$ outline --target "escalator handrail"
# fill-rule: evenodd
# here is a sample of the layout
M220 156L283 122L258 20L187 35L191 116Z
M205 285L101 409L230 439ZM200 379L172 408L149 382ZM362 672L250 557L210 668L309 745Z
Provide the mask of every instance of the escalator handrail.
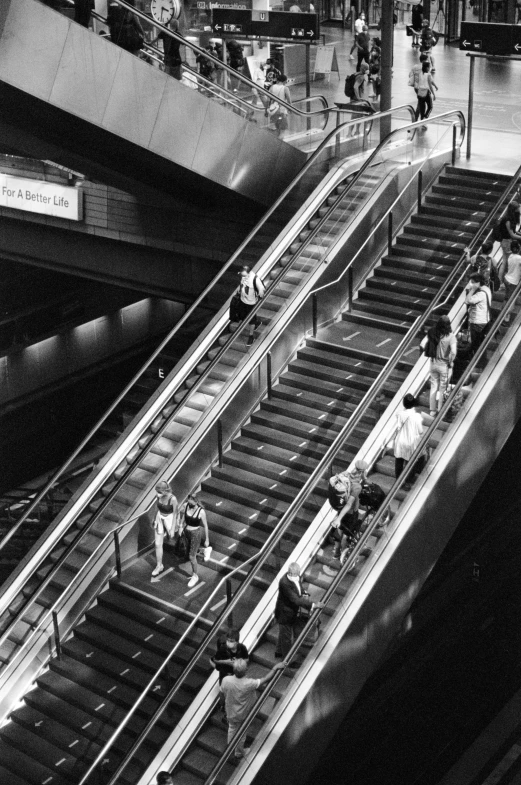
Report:
M263 553L269 547L270 551L280 540L307 497L326 470L323 463L334 459L341 446L337 450L333 458L329 457L333 448L341 439L342 445L366 413L382 383L386 381L392 373L412 341L411 334L416 340L416 334L440 304L436 302L446 295L446 291L451 284L453 290L447 295L446 302L458 288L467 269L466 255L464 253L452 274L425 313L417 318L387 364L386 373L382 371L359 404L363 409L357 408L358 414L357 422L353 424L354 412L346 425L286 512L279 521L261 550ZM133 744L128 753L127 760L137 748L164 709L171 700L193 668L220 624L230 614L262 565L258 563L251 573L245 579L228 605L214 622L212 629L205 637L162 703ZM487 230L501 208L505 195L513 187L510 182L501 197L499 203L495 206L472 242L471 247L475 247L484 230ZM122 730L129 718L124 718L122 725L118 727L100 754L99 759L103 757ZM110 785L127 764L122 762L110 780ZM155 683L167 661L165 661L152 680L151 685ZM80 784L82 785L96 766L94 762ZM168 658L172 656L183 641L179 640L175 645ZM193 622L193 627L205 610L204 605ZM255 557L250 557L242 566L253 563ZM311 489L308 485L316 478ZM298 501L302 495L302 503ZM369 401L364 405L365 398ZM402 188L407 189L408 184Z
M104 414L102 418L97 422L64 464L52 475L17 523L0 541L0 551L15 534L44 497L84 448L121 401L164 348L199 306L217 282L236 260L266 222L313 165L332 139L347 128L360 123L374 121L375 115L371 119L348 121L333 129L314 152L293 181L277 199L242 242L221 270L207 286L159 345L145 364L134 376ZM66 549L43 581L46 586L76 545L74 540L70 547ZM36 598L36 594L12 618L8 627L0 636L0 644L7 636L19 617ZM388 110L376 117L388 116L406 109L413 117L414 111L409 104ZM7 609L12 600L8 592L4 592L0 601L0 613ZM104 505L119 488L119 483L104 501ZM33 573L39 567L35 566ZM227 343L223 349L228 347Z
M521 281L506 303L504 303L490 330L459 381L454 386L443 403L442 407L433 418L431 423L423 433L422 437L410 459L410 466L414 464L420 457L429 443L430 439L445 417L457 396L482 358L501 327L504 319L511 311L521 292ZM384 519L394 497L406 480L403 473L393 483L379 509L353 550L332 581L321 599L325 607L349 572L355 565L371 537ZM284 671L276 673L256 700L245 719L237 730L233 740L229 743L205 780L203 785L212 785L231 754L235 749L244 733L250 725ZM325 609L314 609L300 634L293 644L285 659L291 662ZM487 219L473 240L470 247L475 249L484 233L490 231L494 219L502 206L503 196L493 212ZM512 191L517 185L517 181L521 173L521 166L505 191ZM465 256L457 266L462 266ZM328 453L334 448L332 444Z

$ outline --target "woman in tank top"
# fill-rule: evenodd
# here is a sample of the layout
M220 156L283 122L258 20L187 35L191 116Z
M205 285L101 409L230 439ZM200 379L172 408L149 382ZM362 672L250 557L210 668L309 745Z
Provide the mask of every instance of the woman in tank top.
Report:
M206 513L203 507L194 495L189 495L183 509L184 513L184 530L188 538L189 544L189 559L192 566L193 573L188 582L188 587L190 588L196 585L199 579L197 559L197 555L204 533L205 543L205 547L209 547L209 537Z
M163 544L165 533L170 537L174 535L175 523L177 516L177 500L171 491L169 484L165 481L161 481L156 485L155 489L157 497L156 504L156 512L153 525L155 537L156 566L152 572L152 576L158 576L163 570Z

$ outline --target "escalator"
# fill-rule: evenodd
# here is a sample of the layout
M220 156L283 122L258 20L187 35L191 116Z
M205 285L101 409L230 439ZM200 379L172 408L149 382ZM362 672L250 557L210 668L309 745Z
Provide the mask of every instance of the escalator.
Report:
M396 329L402 334L413 318L408 311L417 311L429 303L433 293L423 293L424 301L420 307L422 291L413 286L408 294L412 308L393 303L393 295L382 294L380 315L373 304L368 311L363 304L362 289L353 304L362 303L360 310L353 309L354 319L364 319L368 334L372 332L373 344L363 347L360 337L355 344L352 333L358 322L347 319L328 328L329 332L320 334L301 349L301 355L273 388L272 400L261 404L260 415L263 423L255 422L255 411L252 416L252 424L273 431L270 460L263 451L261 459L250 457L261 446L270 444L264 432L259 445L251 432L246 432L247 425L225 454L223 469L212 471L212 477L202 483L202 493L210 509L214 497L216 514L211 516L211 528L216 530L216 556L207 567L208 573L223 572L225 559L228 566L247 557L252 546L258 547L288 506L298 489L348 419L349 403L355 404L368 386L360 372L363 368L371 378L396 346ZM135 593L124 581L119 587L114 585L88 616L82 634L80 625L71 641L66 642L68 654L59 664L55 660L43 683L31 693L39 697L41 710L41 689L47 689L51 683L63 699L67 692L74 693L71 683L84 689L88 683L97 695L103 695L108 714L118 715L112 699L118 707L132 699L131 683L137 688L153 670L153 653L155 633L150 631L158 620L140 592ZM390 256L396 256L416 268L418 278L422 277L442 251L451 260L449 250L433 238L430 252L417 258L405 250L411 246L399 240ZM171 706L175 716L182 711L203 681L207 670L207 663L200 672L194 670ZM308 524L324 498L324 485L318 486L315 499L305 506L297 527L291 533L290 543L299 542ZM284 561L291 552L291 546L284 544L282 554L273 561L266 563L252 592L259 598L278 572L278 559ZM362 425L342 457L343 462L348 460L365 439L372 421L370 416ZM389 389L390 396L400 385L412 363L405 359L392 379ZM487 209L486 200L479 199L480 204L471 205L465 218L470 220L473 212L476 222L483 218ZM326 384L336 384L336 393L345 393L337 387L342 383L350 395L339 395L336 402L324 393ZM74 747L85 750L78 740L61 765L74 768L81 765L74 757ZM11 729L6 752L15 757L21 753L21 743L16 743ZM312 396L302 407L296 402L310 380L314 386ZM460 227L458 257L472 232L463 223ZM193 599L187 598L179 614L186 622L194 611ZM447 176L458 194L461 188L457 179L462 173L449 169ZM53 754L42 740L40 757L48 767ZM486 192L492 187L489 180L477 178L471 185ZM103 630L110 630L114 636L107 645L110 649L110 656L105 657ZM132 667L115 672L123 663L116 655L119 646ZM135 778L138 761L134 760L124 775L130 783ZM250 461L264 476L271 472L270 487L251 470ZM105 678L114 679L121 674L126 686L119 693L117 683L109 685ZM229 487L235 471L240 473L240 488ZM289 418L283 402L290 402L296 409L295 416ZM301 440L290 456L287 450L294 435ZM198 630L188 642L187 660L191 649L197 645ZM152 608L161 609L167 607L162 599L157 599L150 604ZM307 429L305 444L302 422L306 417L312 427ZM105 727L101 738L106 738L117 719ZM139 655L129 647L129 638L139 645ZM325 417L310 410L324 406ZM435 272L443 280L443 265L438 265ZM294 456L296 471L286 469ZM142 669L136 663L142 656L147 660ZM60 677L67 680L66 687L60 692ZM157 699L162 693L165 685L157 684ZM318 374L322 389L318 391L314 377ZM450 273L451 265L449 260L445 265L445 274ZM348 350L342 344L345 337L350 338ZM113 697L107 704L105 686ZM132 567L126 577L133 583ZM226 515L222 515L222 503L227 504ZM230 538L230 521L236 536ZM503 190L498 180L495 194ZM229 557L230 539L234 556ZM375 349L375 344L381 344L379 353ZM178 632L172 631L171 643ZM209 579L205 570L203 576L205 582ZM64 748L64 738L57 743ZM138 719L133 716L133 729ZM346 386L346 374L351 377ZM110 769L115 761L111 756ZM175 581L183 579L175 574ZM45 730L45 722L38 726ZM254 596L250 602L257 604ZM92 661L85 664L85 657ZM144 568L138 564L137 571ZM247 495L249 504L244 504Z
M239 111L242 99L233 92L214 86L218 94L210 97L207 90L191 88L36 0L5 0L0 11L0 93L4 107L1 126L4 149L41 159L49 159L81 172L89 178L133 191L144 184L189 200L197 198L239 209L247 198L269 205L303 166L308 153L284 141ZM314 104L311 113L290 107L290 113L305 119L305 127L324 129L332 109L316 109L317 101L309 100L306 105ZM252 94L263 90L222 63L221 69L234 75ZM150 25L150 18L133 11ZM185 40L184 45L201 51Z
M48 530L42 544L50 553L46 563L39 561L33 578L24 584L22 596L16 588L19 570L5 595L2 628L4 632L0 655L7 664L17 647L31 630L22 625L22 639L7 633L13 626L12 608L16 605L19 614L23 597L31 602L32 589L46 575L44 606L35 601L31 611L34 620L46 614L50 605L60 597L62 589L68 585L77 568L68 563L68 553L76 542L82 554L77 565L81 564L99 545L107 531L130 515L156 473L166 470L173 457L192 451L188 439L198 427L205 431L202 420L208 415L224 381L232 376L234 364L249 360L241 332L229 337L226 309L207 329L207 349L204 342L197 349L186 353L183 373L187 383L178 383L173 394L165 390L162 397L157 400L161 387L154 397L159 407L156 414L150 414L144 426L139 422L137 436L122 462L118 462L100 485L97 493L76 517L73 527L65 529L66 539L58 531L69 512L67 506L55 524L57 538L55 543ZM358 175L354 182L348 174L348 184L340 187L340 193L336 195L337 183L346 177L341 167L326 177L326 193L333 191L334 195L326 198L331 204L320 221L327 225L327 233L317 246L319 256L328 237L334 238L338 226L345 224L345 218L355 215L357 207L370 197L371 193L367 186L374 177L373 173ZM291 291L297 291L302 272L295 273L284 252L289 247L294 263L313 273L315 266L308 256L301 262L300 253L316 253L308 250L312 240L319 235L321 227L319 222L304 241L297 239L300 232L298 224L283 232L278 247L274 243L270 252L274 261L269 263L269 269L277 265L280 253L283 257L279 275L289 282L284 295L289 298ZM275 295L262 301L264 330L268 329L268 321L287 306L287 301L279 296L280 286L275 283ZM323 209L324 195L320 195L304 208L303 221ZM219 356L214 353L223 341L226 345ZM208 362L214 363L215 371L213 377ZM203 362L206 352L214 358ZM195 382L194 372L203 373ZM226 341L233 344L227 351Z

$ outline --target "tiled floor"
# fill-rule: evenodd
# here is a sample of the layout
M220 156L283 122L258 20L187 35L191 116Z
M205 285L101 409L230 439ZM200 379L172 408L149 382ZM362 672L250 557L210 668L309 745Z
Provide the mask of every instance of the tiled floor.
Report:
M519 86L521 82L521 62L478 59L475 66L474 110L471 159L467 162L465 156L466 149L462 151L461 165L504 173L514 173L521 162L521 105L519 99ZM436 72L435 78L439 89L434 107L434 114L460 108L467 118L469 79L469 58L457 48L457 43L446 47L441 40L435 50ZM333 73L329 82L320 79L312 84L312 93L324 94L332 105L337 98L345 100L343 93L345 75L354 71L355 62L348 59L353 34L338 27L323 26L321 31L325 36L326 43L334 43L340 70L340 77ZM409 102L415 103L414 91L408 85L408 72L417 59L417 51L411 47L404 28L396 27L394 38L394 69L392 106ZM304 84L291 87L293 98L304 96L305 90ZM379 33L375 30L370 30L372 38Z

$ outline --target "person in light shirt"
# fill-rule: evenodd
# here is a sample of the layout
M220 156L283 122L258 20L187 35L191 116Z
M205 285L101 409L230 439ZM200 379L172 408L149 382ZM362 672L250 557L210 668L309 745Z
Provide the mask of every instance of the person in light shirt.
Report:
M508 258L508 262L507 269L504 275L503 280L505 287L505 300L508 300L521 280L521 254L520 256L521 244L516 240L511 240L511 252ZM510 314L506 320L506 321L510 321Z

